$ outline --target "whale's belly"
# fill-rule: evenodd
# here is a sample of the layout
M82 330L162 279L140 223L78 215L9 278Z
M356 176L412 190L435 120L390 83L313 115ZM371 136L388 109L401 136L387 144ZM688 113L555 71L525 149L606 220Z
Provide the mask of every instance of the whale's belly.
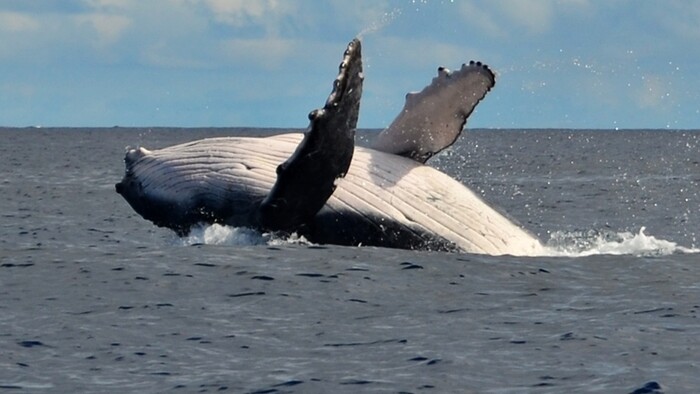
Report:
M463 251L496 255L506 254L519 255L536 255L542 253L542 246L536 238L488 205L476 194L464 185L436 169L402 157L367 149L356 149L351 168L346 177L339 181L339 186L327 204L331 208L339 207L364 212L372 212L387 220L391 219L413 229L422 229L424 233L435 234L455 245Z

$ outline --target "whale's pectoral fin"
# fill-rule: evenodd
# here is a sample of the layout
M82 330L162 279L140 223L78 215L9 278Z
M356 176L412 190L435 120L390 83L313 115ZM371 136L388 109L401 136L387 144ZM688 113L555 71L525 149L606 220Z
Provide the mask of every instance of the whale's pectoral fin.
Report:
M309 115L310 125L302 141L290 158L277 167L277 182L261 204L258 214L258 222L264 230L293 230L310 221L323 206L334 191L336 180L347 173L353 156L355 131L358 118L363 79L360 40L354 39L347 47L331 92L323 108L312 111Z
M495 84L495 76L489 68L481 63L473 61L462 66L460 70L452 72L442 67L438 68L438 76L420 92L408 94L403 109L390 126L379 134L373 148L382 151L409 157L424 163L428 158L454 143L461 132L469 116L477 105Z

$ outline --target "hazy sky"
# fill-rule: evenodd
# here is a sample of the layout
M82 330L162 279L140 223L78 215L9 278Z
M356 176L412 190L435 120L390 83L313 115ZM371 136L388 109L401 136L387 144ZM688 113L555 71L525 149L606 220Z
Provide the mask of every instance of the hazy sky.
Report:
M0 126L205 126L307 127L307 113L325 103L346 43L359 33L363 40L365 81L359 128L384 128L401 109L406 92L423 89L441 65L453 69L472 59L487 62L497 73L497 85L469 120L469 127L543 128L700 128L700 1L604 0L479 0L469 1L281 0L0 0Z

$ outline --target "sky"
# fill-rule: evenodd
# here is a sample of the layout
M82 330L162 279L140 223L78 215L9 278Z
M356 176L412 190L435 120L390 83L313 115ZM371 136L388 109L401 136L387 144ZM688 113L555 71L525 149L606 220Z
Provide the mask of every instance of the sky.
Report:
M384 128L402 108L406 92L421 90L435 75L439 66L455 69L472 59L487 63L497 74L497 84L469 119L468 128L553 128L612 129L641 128L700 129L700 1L680 0L453 0L323 0L0 0L0 126L131 127L307 127L309 111L324 105L346 45L355 36L362 38L365 81L358 128Z

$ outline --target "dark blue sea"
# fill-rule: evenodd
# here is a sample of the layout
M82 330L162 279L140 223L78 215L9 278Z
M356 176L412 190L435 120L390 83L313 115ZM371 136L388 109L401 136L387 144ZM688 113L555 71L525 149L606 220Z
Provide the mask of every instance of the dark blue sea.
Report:
M465 132L455 146L428 162L462 181L542 240L549 248L546 256L522 258L309 244L300 239L274 239L240 229L217 226L202 228L185 240L140 218L113 189L124 173L123 158L126 146L157 148L211 136L270 134L287 130L128 128L94 129L3 128L0 137L0 391L43 393L137 393L180 392L287 393L630 393L646 387L646 392L689 393L700 388L700 169L700 132L655 130L473 130ZM373 137L366 131L359 143Z

